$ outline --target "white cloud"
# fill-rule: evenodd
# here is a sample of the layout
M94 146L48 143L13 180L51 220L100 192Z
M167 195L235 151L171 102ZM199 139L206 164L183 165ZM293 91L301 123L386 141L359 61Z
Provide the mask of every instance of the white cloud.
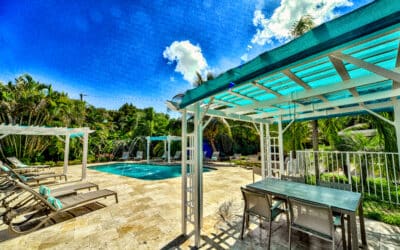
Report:
M280 6L276 8L270 18L266 18L260 9L255 10L253 19L253 23L257 28L257 30L251 41L254 44L262 45L269 44L273 44L273 38L281 42L286 42L291 39L290 32L293 24L303 16L308 14L312 16L316 25L318 25L332 19L339 14L334 12L335 7L351 6L354 4L349 0L299 0L295 1L291 0L281 0Z
M196 71L203 75L205 75L208 68L207 62L203 55L202 56L201 48L190 43L187 39L186 41L174 41L170 46L165 49L163 53L163 57L172 62L176 61L176 66L175 71L181 73L184 79L192 83L193 83L196 78Z

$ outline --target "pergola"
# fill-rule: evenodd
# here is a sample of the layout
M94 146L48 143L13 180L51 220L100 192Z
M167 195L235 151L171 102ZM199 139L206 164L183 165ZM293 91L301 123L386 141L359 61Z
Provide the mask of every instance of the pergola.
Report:
M181 139L181 137L177 136L172 136L169 135L165 136L148 136L146 137L147 143L147 163L151 162L150 161L150 147L151 141L163 141L164 143L164 152L168 152L167 157L168 163L171 163L171 155L170 153L171 141L180 141Z
M69 147L70 138L79 137L83 137L83 144L82 167L82 180L86 179L87 158L88 150L88 138L90 133L94 132L94 130L90 130L88 127L80 128L53 127L35 126L8 125L7 125L1 123L0 128L0 139L2 139L9 135L21 135L44 136L55 136L59 139L65 142L64 159L64 164L63 173L67 175L68 169ZM66 137L63 139L60 137L62 136Z
M194 89L187 91L180 103L168 102L168 107L174 107L182 113L182 152L188 152L182 159L182 232L186 234L188 222L194 225L195 246L200 246L200 234L202 222L203 185L202 172L203 165L202 142L202 131L209 122L202 123L204 117L220 117L254 123L259 127L262 171L262 178L271 174L270 143L269 124L278 123L279 164L281 171L284 167L283 156L283 133L294 121L313 120L321 118L369 113L382 119L394 126L396 131L398 149L400 149L400 104L398 100L400 93L400 52L399 48L400 32L400 1L378 0L349 13L319 26L302 36L282 46L262 54L245 64L230 70ZM194 114L194 132L190 135L187 130L188 113ZM394 111L395 121L388 120L376 112Z

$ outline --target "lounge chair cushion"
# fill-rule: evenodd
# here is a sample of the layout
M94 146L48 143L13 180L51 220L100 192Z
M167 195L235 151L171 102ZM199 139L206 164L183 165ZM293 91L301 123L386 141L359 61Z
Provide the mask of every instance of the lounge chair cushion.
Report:
M50 188L46 186L42 185L39 187L39 193L44 196L50 196Z
M53 207L57 209L61 209L63 206L60 200L51 196L48 196L47 200Z
M29 177L23 176L25 175L20 175L20 178L25 182L29 180Z
M6 172L7 172L11 171L5 166L1 166L1 169Z

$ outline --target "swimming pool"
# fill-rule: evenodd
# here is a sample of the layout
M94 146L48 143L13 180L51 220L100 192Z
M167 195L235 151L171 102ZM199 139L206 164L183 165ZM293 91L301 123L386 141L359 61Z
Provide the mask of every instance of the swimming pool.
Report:
M90 167L90 169L113 174L135 178L145 180L159 180L177 177L181 176L181 165L173 165L169 166L161 165L141 164L125 163L116 163L114 164L110 164ZM207 168L203 168L203 172L208 172L213 169Z

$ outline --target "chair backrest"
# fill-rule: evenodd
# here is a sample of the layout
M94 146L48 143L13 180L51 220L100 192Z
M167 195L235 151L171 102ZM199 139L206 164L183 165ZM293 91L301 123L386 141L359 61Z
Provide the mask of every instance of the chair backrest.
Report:
M253 174L261 176L262 174L262 172L261 167L255 166L252 167L253 173Z
M181 151L176 151L174 158L174 159L178 159L181 158Z
M283 180L295 182L301 183L305 183L305 177L303 176L293 176L281 175L281 179Z
M352 185L347 183L340 183L332 182L320 181L319 185L324 187L328 187L330 188L344 190L348 191L352 191Z
M36 191L31 188L23 183L19 182L20 181L15 181L15 184L24 191L28 192L29 193L34 196L36 200L38 200L43 204L45 205L50 209L54 211L58 210L52 205L48 202L47 198L43 196Z
M242 192L245 203L245 210L248 212L261 216L265 218L270 218L271 214L271 198L268 194L262 193L243 187L241 187L241 192Z
M211 159L212 160L218 160L220 153L219 151L214 151L216 152L213 152Z
M334 235L334 231L332 211L330 207L322 204L317 204L312 202L289 197L288 199L289 205L289 209L291 221L292 226L300 229L314 234L318 236L332 240Z
M143 158L143 151L137 151L136 156L136 158Z
M14 157L7 157L7 160L11 162L14 166L19 167L26 167L27 165L21 162L18 158Z
M25 176L21 175L16 172L10 167L3 164L2 163L1 168L8 176L14 180L17 180L23 183L26 183L27 179Z
M123 153L121 159L128 159L129 157L129 153L130 152L126 151L124 152Z

